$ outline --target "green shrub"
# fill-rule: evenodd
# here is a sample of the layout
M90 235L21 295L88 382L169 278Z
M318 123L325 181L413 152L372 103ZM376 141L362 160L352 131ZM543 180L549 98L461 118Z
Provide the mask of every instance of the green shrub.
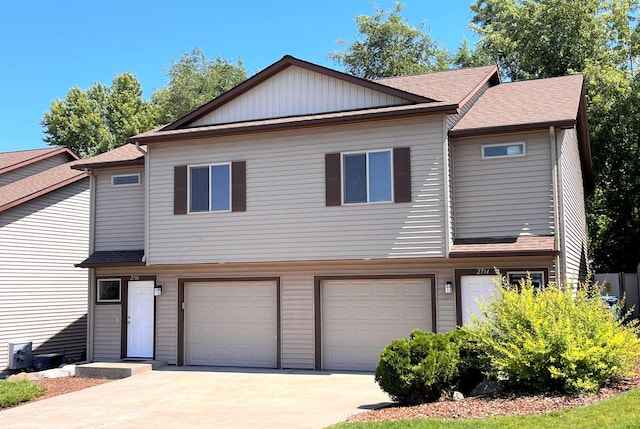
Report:
M410 335L409 339L396 339L381 352L379 363L376 370L375 379L382 389L390 395L393 400L402 403L417 403L435 400L439 398L443 390L454 384L458 373L459 349L455 334L439 334L415 330Z
M0 409L14 406L22 402L28 401L42 395L47 389L42 388L29 381L23 380L21 381L0 381Z
M486 355L482 353L475 338L465 329L458 329L449 333L450 338L457 343L459 351L458 369L458 373L455 379L455 389L467 395L481 382L486 378L484 373L488 372L489 363Z
M538 391L562 390L573 393L596 391L605 384L630 372L640 358L640 345L637 323L625 324L597 298L592 298L588 287L582 286L575 290L551 285L541 290L536 290L529 279L522 281L518 287L511 287L505 278L493 301L480 305L485 319L475 318L470 330L482 353L486 354L493 375L506 378L508 383L520 388Z

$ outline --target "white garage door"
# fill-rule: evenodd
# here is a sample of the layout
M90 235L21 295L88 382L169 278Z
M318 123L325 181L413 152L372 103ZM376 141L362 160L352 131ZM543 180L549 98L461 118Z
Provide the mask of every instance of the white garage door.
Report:
M185 288L185 364L190 365L206 365L273 368L277 367L277 292L275 282L214 282L210 283L186 283Z
M321 302L322 316L322 368L332 370L348 370L373 371L377 366L380 352L395 338L406 338L415 328L432 331L430 279L390 279L388 280L339 280L323 281Z
M496 289L496 281L499 277L492 275L472 275L461 277L461 301L462 321L464 326L471 321L471 313L481 317L478 304L485 300L489 300Z

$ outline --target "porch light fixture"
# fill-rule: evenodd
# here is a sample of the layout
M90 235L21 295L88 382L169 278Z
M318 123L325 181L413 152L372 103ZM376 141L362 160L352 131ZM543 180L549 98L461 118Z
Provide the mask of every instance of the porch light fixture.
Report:
M159 296L162 294L162 290L163 286L161 283L158 283L154 285L154 296Z
M451 294L452 292L452 281L446 281L444 287L444 293L447 294Z

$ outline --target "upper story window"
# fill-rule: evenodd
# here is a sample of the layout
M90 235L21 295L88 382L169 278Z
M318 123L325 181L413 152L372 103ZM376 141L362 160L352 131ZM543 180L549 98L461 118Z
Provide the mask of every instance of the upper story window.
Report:
M516 143L501 144L489 145L482 145L482 159L488 159L510 157L517 157L526 155L524 142L520 142Z
M231 163L189 167L189 212L223 212L231 210Z
M140 184L140 176L139 172L134 174L115 175L111 176L111 182L112 186L134 186Z
M354 203L383 202L389 202L393 200L392 154L391 150L384 150L382 151L371 151L359 153L345 153L342 157L342 167L343 175L342 179L343 187L343 203L347 204Z

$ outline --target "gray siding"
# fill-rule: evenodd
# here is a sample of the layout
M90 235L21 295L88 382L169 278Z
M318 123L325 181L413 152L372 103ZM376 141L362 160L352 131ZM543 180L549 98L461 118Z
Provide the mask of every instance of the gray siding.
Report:
M444 256L445 248L443 127L442 116L429 118L371 123L356 125L220 138L213 141L202 140L154 145L150 148L150 241L147 255L149 264L347 259ZM353 205L336 207L325 207L325 153L377 149L407 146L411 148L412 202ZM173 215L173 166L246 160L247 172L247 211L230 213L201 213L182 215Z
M95 339L93 346L93 360L98 361L102 360L107 361L117 360L121 358L121 305L117 304L110 304L108 305L95 305L93 338Z
M295 66L291 66L269 79L203 117L195 121L190 125L199 126L271 118L361 109L384 106L407 104L404 100L315 72Z
M551 152L548 133L515 134L506 136L490 136L479 138L457 139L453 140L454 164L455 171L454 186L454 225L456 238L468 238L531 235L552 235L554 231L553 194L551 163ZM526 156L521 157L490 159L481 159L481 145L488 144L519 142L526 141Z
M0 187L13 182L36 174L59 165L69 162L70 158L67 154L60 154L25 166L20 168L0 175Z
M0 214L0 373L8 366L8 342L21 341L32 341L35 353L60 352L64 347L70 360L78 360L85 349L86 340L87 286L87 271L73 266L87 257L89 236L89 201L88 178L1 213Z
M576 283L580 280L584 280L587 248L587 232L584 190L581 165L577 139L576 129L560 130L557 137L561 144L561 160L562 181L561 188L562 196L563 236L564 242L562 248L564 263L566 271L567 280Z
M136 250L144 248L144 206L145 202L144 187L144 171L142 167L134 168L110 169L96 172L96 203L95 226L95 251L110 250ZM132 174L140 173L140 185L134 186L111 186L111 175Z

